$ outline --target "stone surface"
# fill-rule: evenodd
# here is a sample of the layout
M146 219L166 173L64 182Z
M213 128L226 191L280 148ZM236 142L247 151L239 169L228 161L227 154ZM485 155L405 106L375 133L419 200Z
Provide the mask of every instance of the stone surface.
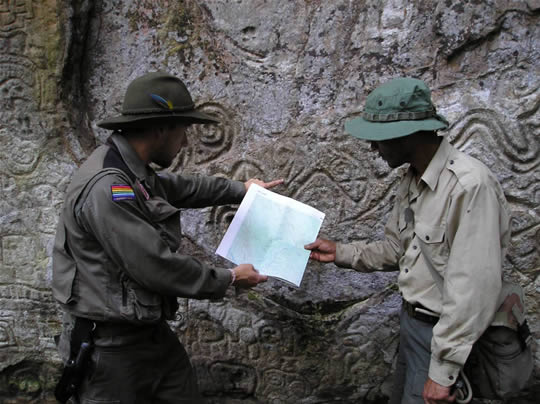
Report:
M393 201L393 190L401 171L392 172L361 143L344 134L343 121L358 114L369 91L388 78L405 75L423 78L431 88L439 111L452 123L447 134L454 144L486 163L499 177L514 213L512 244L505 267L507 276L520 282L527 292L528 315L536 344L540 341L539 302L540 189L539 185L540 9L539 1L481 0L466 2L423 0L310 1L267 0L129 0L115 1L20 0L0 2L0 190L0 401L8 403L53 402L52 391L60 366L52 337L60 331L59 315L49 289L51 274L51 250L57 217L71 174L92 149L109 135L95 123L119 112L128 81L150 70L165 70L183 78L200 108L222 119L220 127L194 127L189 144L170 170L222 175L242 180L255 176L268 179L284 177L286 184L276 191L313 205L327 214L320 234L338 240L375 240L383 235L383 224ZM400 306L394 273L362 274L312 262L298 290L274 279L250 292L232 292L221 302L182 300L174 326L192 356L202 390L212 403L329 403L386 402L398 338L397 314ZM183 212L184 250L214 264L231 266L213 254L234 213L234 206ZM534 384L517 402L533 402L540 389L540 352L537 348Z

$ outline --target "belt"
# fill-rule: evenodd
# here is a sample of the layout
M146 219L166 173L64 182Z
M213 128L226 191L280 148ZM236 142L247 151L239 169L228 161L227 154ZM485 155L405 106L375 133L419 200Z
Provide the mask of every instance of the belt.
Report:
M144 324L140 325L129 323L120 323L106 322L94 321L95 326L93 331L93 335L97 337L104 337L127 336L134 336L147 333L153 333L158 326L162 324L161 322L150 324Z
M418 311L417 309L428 311L432 311L419 304L412 304L403 299L402 302L402 306L409 316L420 321L430 324L435 325L439 321L439 317Z

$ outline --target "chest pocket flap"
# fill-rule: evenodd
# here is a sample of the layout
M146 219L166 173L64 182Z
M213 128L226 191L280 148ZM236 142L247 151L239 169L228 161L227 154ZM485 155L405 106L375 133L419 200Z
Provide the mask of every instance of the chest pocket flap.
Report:
M415 225L415 233L424 243L429 244L441 243L444 241L445 231L445 226L431 226L424 224L426 223L418 222Z
M175 251L179 248L181 239L180 216L180 209L176 208L160 197L154 197L145 201L145 206L150 216L151 221L160 229L160 236L168 245L171 251Z
M162 198L158 197L154 197L145 201L146 208L147 207L152 219L156 222L161 222L178 213L180 209L177 208L168 203L167 201Z

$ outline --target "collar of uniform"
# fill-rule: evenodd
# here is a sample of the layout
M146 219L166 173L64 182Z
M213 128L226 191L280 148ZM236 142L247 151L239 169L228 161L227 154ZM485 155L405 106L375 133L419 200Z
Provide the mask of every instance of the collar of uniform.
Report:
M125 138L125 137L117 133L113 133L111 137L111 141L115 144L122 158L128 167L135 175L139 181L143 181L147 176L147 170L146 166Z
M433 191L437 185L441 173L445 167L450 153L451 149L450 143L444 138L443 138L440 145L421 178L421 180L427 184L429 188Z

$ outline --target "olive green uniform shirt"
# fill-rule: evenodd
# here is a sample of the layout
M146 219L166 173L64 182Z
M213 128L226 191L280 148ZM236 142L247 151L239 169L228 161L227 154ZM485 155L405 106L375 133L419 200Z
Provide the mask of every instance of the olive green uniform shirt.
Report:
M57 230L53 254L53 295L66 311L72 315L101 321L137 323L153 323L172 317L177 308L176 297L187 297L201 299L222 297L230 284L231 274L228 269L211 266L181 251L180 212L182 208L196 208L240 202L245 194L245 185L241 182L215 177L166 173L157 174L141 160L123 136L113 133L107 144L96 149L74 175L67 191Z
M510 235L510 213L502 189L493 174L479 161L455 149L447 140L443 139L439 148L418 183L410 168L398 187L395 204L385 228L385 240L368 243L337 244L336 265L367 272L375 270L399 270L398 284L404 299L411 303L424 305L441 318L433 329L429 377L445 387L454 383L469 354L473 344L477 340L493 319L501 286L502 263ZM430 266L444 278L442 295L434 280Z

